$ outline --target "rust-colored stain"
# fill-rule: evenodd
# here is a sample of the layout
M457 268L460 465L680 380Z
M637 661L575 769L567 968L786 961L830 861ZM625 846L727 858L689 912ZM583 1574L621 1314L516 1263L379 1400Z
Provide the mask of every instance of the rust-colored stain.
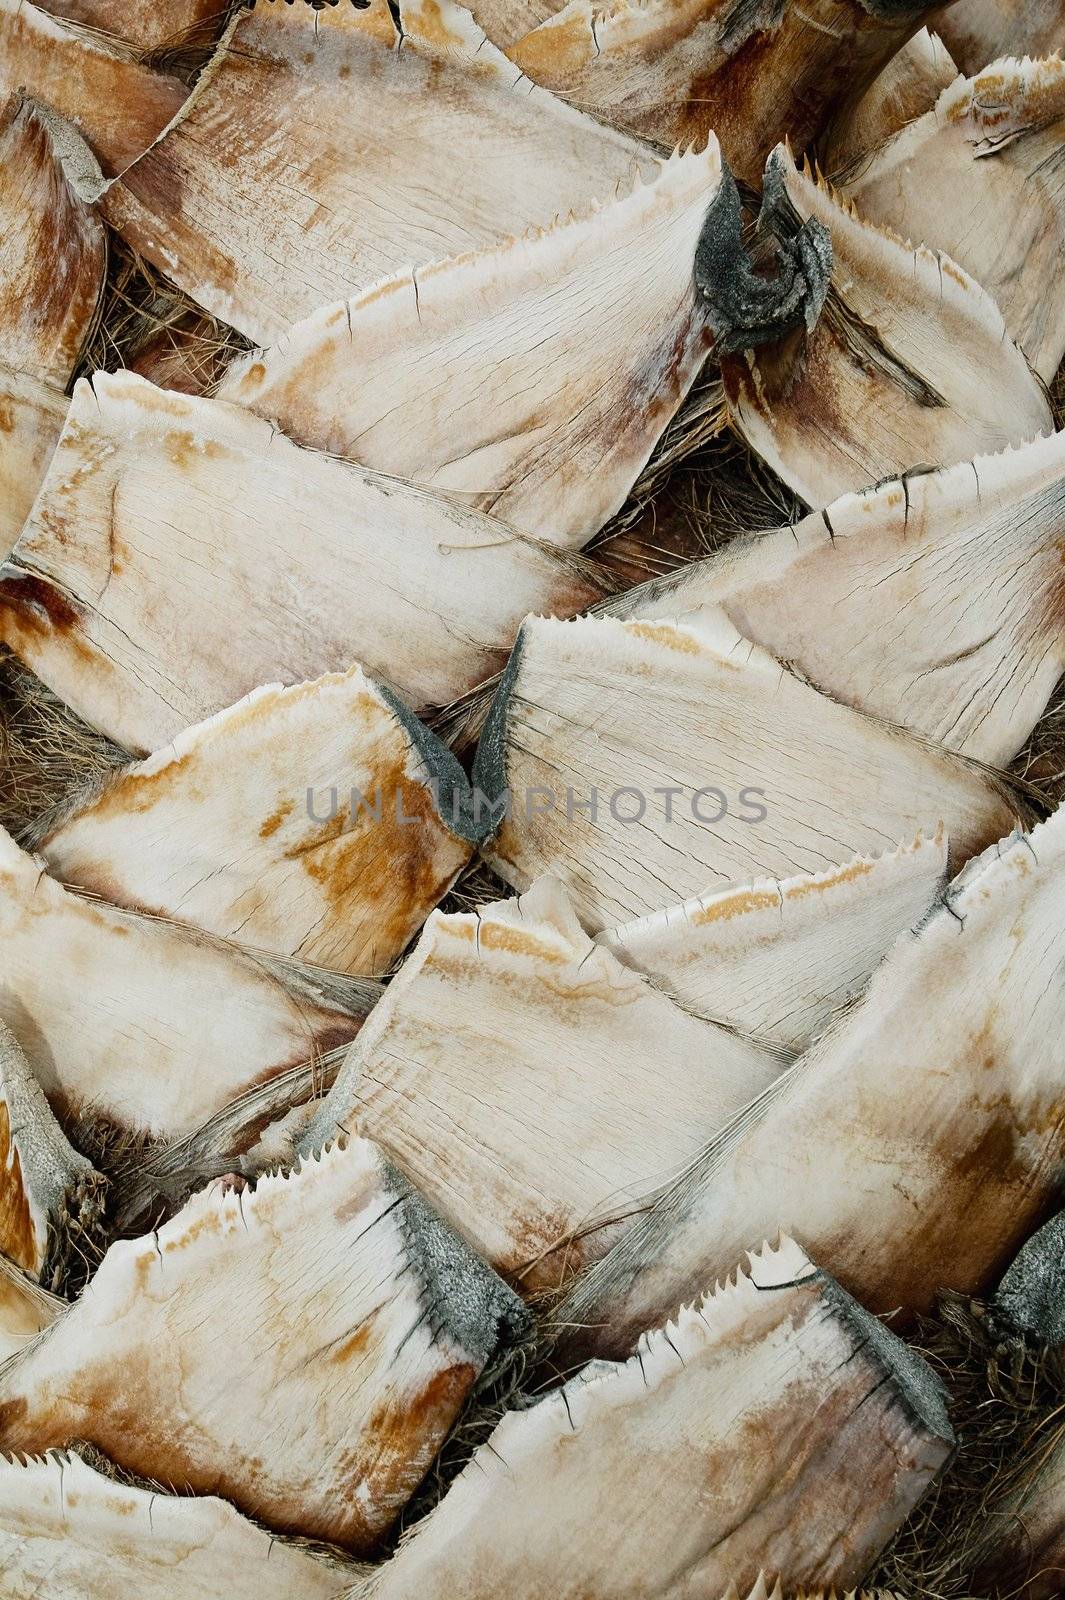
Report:
M941 253L938 259L940 268L945 276L951 279L969 293L972 288L972 280L946 256Z
M181 1492L220 1496L276 1532L329 1540L359 1554L368 1554L424 1474L477 1376L472 1365L459 1361L444 1365L418 1383L416 1374L402 1375L403 1356L394 1357L381 1343L381 1331L372 1318L359 1330L368 1388L386 1395L360 1423L357 1409L346 1424L340 1406L352 1406L347 1388L334 1391L334 1412L329 1416L330 1384L343 1384L332 1353L308 1372L308 1399L325 1419L322 1442L333 1446L326 1468L332 1490L323 1494L320 1470L311 1493L313 1465L273 1464L262 1455L242 1454L236 1442L185 1417L181 1404L182 1350L125 1347L120 1366L111 1362L105 1350L87 1351L72 1386L30 1378L27 1392L0 1401L0 1449L33 1453L67 1446L76 1439L87 1441L134 1475L162 1478ZM446 1360L438 1349L420 1358L426 1363ZM241 1376L238 1362L231 1373L236 1384Z
M447 26L441 9L435 0L419 0L410 15L414 34L419 41L445 50L462 46L463 42L461 34Z
M785 891L785 898L790 899L798 899L820 895L839 886L860 880L874 871L875 863L868 860L857 860L832 873L824 875L813 881L807 880L790 884Z
M166 433L163 443L165 452L171 464L182 470L190 469L197 461L205 459L212 460L225 459L230 453L219 441L198 437L188 430L171 430Z
M9 1111L6 1101L0 1098L0 1250L13 1262L31 1274L39 1272L43 1261L44 1241L38 1241L29 1205L19 1152L12 1142Z
M127 58L98 48L84 37L64 31L42 36L36 8L13 7L0 18L0 49L4 58L5 84L21 87L28 95L47 104L80 127L108 176L135 161L183 105L189 91L178 80Z
M559 965L568 964L572 959L572 953L554 947L531 930L489 920L483 919L477 924L455 922L448 925L446 931L450 937L478 946L485 950L497 950Z
M689 633L665 623L630 621L626 625L626 631L635 636L664 647L677 653L695 656L704 654L704 647L700 641Z
M328 910L318 921L316 939L302 943L299 953L306 959L322 959L338 947L340 929L349 928L344 952L364 965L371 948L391 959L436 903L472 848L451 834L435 808L430 790L406 773L408 750L401 748L385 755L375 769L375 785L382 799L380 820L357 813L353 820L347 806L285 853L298 860L327 903ZM449 800L443 796L446 816Z
M374 1331L372 1320L367 1320L346 1339L329 1351L327 1359L331 1365L343 1366L353 1361L370 1347Z
M508 51L511 58L533 82L565 87L564 80L587 65L591 52L591 39L588 18L578 7L562 22L552 19L550 25L536 28Z
M702 926L732 920L760 910L778 908L780 904L780 895L772 890L752 890L738 891L709 905L701 907L692 914L690 920L693 926Z
M285 801L264 820L259 829L260 838L265 839L272 836L292 813L294 809L294 801Z
M411 1394L399 1388L400 1404L390 1397L373 1411L366 1430L367 1444L350 1460L347 1491L352 1528L345 1542L355 1548L368 1548L406 1502L420 1482L466 1398L478 1373L473 1366L457 1361L438 1369ZM378 1511L375 1527L365 1524L358 1530L356 1490Z
M5 154L0 160L0 203L8 217L6 246L14 263L29 257L36 263L31 283L15 281L19 293L5 320L21 350L18 360L62 383L76 359L95 312L105 270L104 234L96 218L68 189L50 134L30 101L9 100L0 135Z
M13 433L15 425L15 405L9 396L0 396L0 433Z
M71 602L65 598L60 589L46 579L9 565L0 574L0 608L15 613L24 626L38 632L54 630L61 632L73 632L81 629L84 619L82 612Z
M204 1209L196 1219L179 1233L173 1233L166 1239L165 1254L175 1254L188 1250L202 1238L220 1236L223 1217L220 1210ZM151 1265L151 1257L146 1255L144 1259Z

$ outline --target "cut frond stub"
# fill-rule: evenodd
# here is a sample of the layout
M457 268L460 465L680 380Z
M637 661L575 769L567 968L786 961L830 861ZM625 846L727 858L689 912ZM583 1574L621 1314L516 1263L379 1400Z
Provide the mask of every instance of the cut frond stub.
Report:
M942 830L879 856L863 856L824 871L718 891L602 932L597 940L627 965L646 974L690 1012L726 1026L787 1058L796 1056L822 1032L837 1012L859 994L899 933L917 923L941 890L946 875L947 841Z
M820 146L822 168L831 175L856 169L859 163L904 126L932 108L942 91L958 77L958 68L938 34L923 27L888 62L859 101L839 114L832 122Z
M474 825L468 781L450 754L396 699L356 668L290 688L268 686L179 736L156 755L117 774L93 803L71 815L37 847L53 876L119 904L188 922L220 936L345 973L375 975L387 971L471 856Z
M264 1531L217 1497L181 1497L105 1475L76 1453L51 1452L25 1460L0 1457L0 1566L12 1596L32 1595L43 1600L171 1600L263 1600L339 1600L354 1575Z
M921 466L944 466L1023 443L1053 430L1046 390L1007 331L1001 314L988 292L947 256L911 246L865 222L812 174L800 171L782 145L767 162L761 233L790 235L817 222L831 241L831 279L815 325L781 338L752 337L740 353L723 357L722 370L731 420L745 439L809 506L824 507L843 494Z
M1038 58L1059 49L1065 40L1065 5L1061 0L965 0L963 4L947 4L935 13L931 24L943 38L962 71L971 74L978 73L991 62L1005 56Z
M622 1366L596 1362L528 1410L508 1412L439 1505L360 1592L364 1600L396 1600L416 1593L425 1600L492 1600L501 1593L518 1600L554 1594L601 1600L747 1591L762 1569L788 1572L793 1581L827 1586L853 1584L911 1510L953 1449L943 1387L927 1365L819 1271L790 1238L756 1252L718 1288L641 1338L636 1354Z
M0 550L6 558L19 537L58 442L67 413L68 402L60 390L33 377L0 365Z
M107 1181L66 1141L16 1039L6 1024L0 1021L0 1253L50 1292L63 1290L73 1255L88 1260L98 1247L103 1227Z
M365 1552L382 1535L416 1487L479 1373L502 1339L524 1325L521 1303L412 1195L371 1142L358 1139L331 1149L286 1177L267 1177L243 1194L212 1185L151 1236L112 1245L84 1296L0 1376L0 1448L30 1456L83 1439L130 1473L168 1483L183 1492L220 1496L277 1532L299 1534ZM237 1338L223 1335L238 1317Z
M691 616L720 604L739 632L788 663L826 694L948 748L1004 768L1024 745L1047 706L1065 663L1065 571L1060 523L1065 502L1065 432L1021 447L933 472L909 474L839 500L793 525L733 543L719 554L609 601L611 614L643 618Z
M78 384L52 467L17 547L0 572L0 635L88 723L132 751L154 750L264 683L310 680L327 671L346 671L354 660L419 706L448 703L503 666L521 618L530 610L578 611L594 591L569 558L526 539L501 523L454 501L296 446L268 422L231 403L164 392L130 373L101 374Z
M0 922L5 954L5 983L0 994L0 1016L15 1035L63 1127L74 1131L101 1122L136 1138L171 1139L190 1132L247 1088L281 1077L294 1066L314 1063L355 1036L363 1016L321 995L297 976L233 945L189 928L120 910L67 891L47 875L41 864L0 832Z
M626 1352L647 1323L671 1313L701 1283L726 1270L743 1240L790 1228L871 1309L908 1316L928 1310L941 1287L969 1294L985 1291L1043 1215L1065 1176L1065 1130L1061 1124L1060 1040L1065 1017L1063 886L1065 879L1065 808L1029 835L1015 834L970 863L916 932L902 935L857 1007L776 1083L754 1115L742 1117L576 1286L557 1314L566 1342L605 1353Z
M1050 384L1065 352L1065 310L1056 291L1065 235L1065 62L1057 55L1043 60L998 60L973 79L961 79L942 92L934 107L884 145L843 187L869 222L947 254L994 298L1009 333L1041 378Z
M767 152L786 134L801 149L817 136L836 107L858 95L901 46L930 7L917 0L854 4L852 0L759 0L742 5L720 0L573 0L508 47L507 53L528 77L604 121L667 149L699 142L714 130L733 169L750 182L758 182Z
M260 4L241 18L200 81L190 111L106 193L104 214L131 246L210 312L264 345L325 303L344 299L401 270L506 239L630 186L635 173L657 170L652 152L537 89L487 41L467 11L450 0L372 0L363 8Z
M218 32L227 10L223 0L44 0L43 8L51 14L122 40L143 56L188 45L203 46Z
M357 1128L376 1140L467 1240L525 1294L553 1287L601 1253L641 1202L777 1076L780 1061L729 1033L690 1016L585 935L559 885L545 878L518 900L494 903L469 914L433 915L418 945L380 1001L301 1146L313 1151L339 1127Z
M482 791L510 797L505 818L484 853L506 880L522 890L540 873L553 873L566 883L585 925L597 931L728 886L822 871L864 854L877 854L943 822L957 865L1014 826L1018 817L993 780L963 761L827 699L737 632L722 614L709 608L685 622L584 618L567 624L532 618L524 625L481 741L475 777Z
M67 176L67 168L92 167L95 160L74 127L27 99L15 95L0 112L0 234L5 242L0 265L0 363L62 390L68 382L97 314L106 268L105 231L92 206L81 199Z
M22 92L74 124L87 142L105 174L112 175L138 159L181 108L189 91L179 80L141 65L127 49L83 28L72 27L26 0L0 0L0 103Z
M249 354L231 368L218 393L270 418L295 440L449 493L547 542L578 549L618 511L702 365L713 338L691 270L705 214L723 178L716 139L704 151L675 157L649 182L585 215L497 246L406 272L346 302L322 308L295 326L276 346Z

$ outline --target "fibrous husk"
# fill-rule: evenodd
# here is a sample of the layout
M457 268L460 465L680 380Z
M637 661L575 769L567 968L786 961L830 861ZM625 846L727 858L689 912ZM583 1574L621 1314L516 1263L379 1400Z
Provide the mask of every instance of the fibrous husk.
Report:
M931 109L940 95L958 76L958 69L938 33L922 28L891 58L858 102L851 105L832 121L820 145L822 168L833 177L839 170L852 168L907 124Z
M21 91L75 124L106 174L115 174L141 155L181 108L189 91L178 79L138 64L132 53L94 33L53 18L27 0L0 0L0 102Z
M63 394L52 385L0 364L0 550L6 558L17 541L53 454L66 418L68 403Z
M86 1158L76 1153L62 1133L23 1052L8 1026L0 1021L0 1254L52 1293L64 1287L74 1253L87 1260L102 1233L107 1183Z
M852 174L842 174L843 190L870 222L947 254L994 297L1009 333L1041 378L1050 383L1065 353L1065 314L1054 292L1065 242L1065 62L1056 56L1042 60L998 60L975 78L960 79L942 93L933 108L890 140Z
M602 1226L631 1211L777 1075L781 1062L727 1031L691 1017L585 935L559 885L545 878L523 897L452 915L433 914L418 946L388 988L300 1147L313 1151L340 1128L357 1128L376 1140L476 1250L527 1293L551 1286L603 1253L613 1235Z
M1014 826L1017 813L990 778L956 756L926 745L820 695L709 608L688 621L625 622L595 616L565 624L533 618L524 625L482 739L475 774L484 792L512 796L507 815L484 853L507 882L522 890L541 872L554 873L565 882L585 925L597 931L726 886L823 870L946 824L955 866Z
M226 0L43 0L42 9L51 14L82 25L127 43L140 54L148 54L191 43L202 44L208 42L218 31L228 9Z
M1065 1211L1057 1213L1025 1243L1000 1282L991 1306L994 1323L1005 1326L1009 1333L1035 1345L1065 1346Z
M691 270L706 211L721 184L720 155L712 135L705 151L673 157L652 181L582 217L492 248L404 273L344 303L321 308L268 350L252 352L231 368L218 393L270 418L295 440L449 492L546 541L578 549L618 511L702 365L713 338Z
M979 73L988 63L1005 56L1043 56L1059 48L1065 41L1065 8L1061 0L964 0L963 4L948 4L935 13L930 24L940 33L962 71L969 74Z
M576 1286L558 1311L559 1325L580 1351L626 1352L648 1321L666 1315L735 1257L739 1240L789 1228L871 1309L907 1318L929 1309L940 1287L974 1294L993 1280L1046 1210L1065 1175L1059 1040L1065 1018L1063 884L1065 873L1065 808L1029 835L1015 834L969 865L917 931L902 935L858 1005L728 1130Z
M124 366L161 388L196 395L215 394L230 361L244 351L244 341L231 330L226 330L213 318L195 309L175 295L170 318L153 331L150 324L148 336L127 354Z
M814 138L840 103L859 96L932 8L914 0L881 4L857 0L753 0L573 0L508 47L507 53L528 77L605 121L667 148L701 139L713 128L734 171L756 183L768 152L786 133L801 149Z
M597 940L628 966L647 975L690 1012L731 1029L786 1058L799 1054L821 1034L837 1012L861 992L899 932L914 925L929 908L946 880L947 842L942 830L877 856L860 856L840 867L718 891L603 931Z
M791 526L736 542L719 554L607 602L613 615L655 617L698 616L700 608L721 606L741 633L789 663L827 694L956 751L1003 767L1019 752L1045 710L1065 663L1062 512L1065 507L1065 433L936 472L904 476L843 499Z
M106 193L105 216L142 257L161 268L200 305L261 344L269 343L324 303L345 298L402 269L503 240L613 192L658 165L650 152L537 90L486 39L467 12L447 0L374 0L364 9L259 4L241 18L200 81L191 110Z
M121 905L168 916L248 945L348 973L378 974L387 971L471 856L474 827L467 779L447 750L401 704L357 668L285 689L275 685L257 690L233 707L184 732L155 755L116 774L99 796L65 820L37 846L53 876Z
M34 1074L63 1124L81 1144L78 1127L101 1119L132 1134L160 1139L191 1131L244 1090L282 1076L290 1068L315 1060L355 1036L366 1008L329 997L299 973L190 928L124 911L68 891L48 876L42 865L0 832L0 926L4 939L5 982L0 993L0 1014L24 1050Z
M105 231L93 207L81 199L66 175L67 164L95 164L92 155L76 130L30 100L16 94L0 111L0 234L5 242L0 262L0 363L62 390L68 382L97 315L106 267Z
M641 1338L636 1354L623 1365L596 1362L530 1409L508 1412L428 1520L413 1529L395 1557L356 1592L365 1600L399 1597L532 1600L546 1594L608 1600L719 1594L732 1584L757 1587L759 1568L790 1573L793 1583L852 1584L899 1525L951 1453L953 1439L943 1389L929 1367L815 1267L789 1238L749 1256L750 1267Z
M808 170L799 171L785 147L779 147L767 163L761 230L787 232L801 222L818 221L831 238L832 271L827 296L813 329L765 341L721 361L731 420L746 440L809 506L825 506L842 494L919 467L950 465L1049 433L1053 425L1046 391L1007 332L1002 315L987 292L945 255L910 246L866 222Z
M51 1451L31 1459L0 1458L0 1558L8 1600L165 1600L281 1600L338 1600L353 1575L291 1543L275 1538L216 1497L184 1497L129 1483L96 1469L77 1452Z
M1027 1488L1003 1497L988 1514L988 1538L977 1576L979 1584L994 1586L987 1592L1008 1595L1009 1600L1060 1600L1065 1582L1065 1446L1059 1440L1040 1463L1034 1480Z
M47 480L12 556L0 571L0 633L22 659L90 724L133 752L152 750L266 682L312 679L324 671L345 671L355 659L418 705L452 700L502 665L521 619L532 607L576 611L594 592L573 562L460 503L299 447L238 405L162 391L130 373L79 382Z
M220 1496L273 1529L366 1550L382 1535L417 1485L478 1374L503 1337L523 1326L521 1303L414 1197L371 1142L359 1139L333 1148L287 1177L265 1177L248 1193L212 1184L151 1236L113 1244L83 1297L0 1375L0 1445L8 1452L34 1454L84 1439L130 1473L169 1482L184 1492Z

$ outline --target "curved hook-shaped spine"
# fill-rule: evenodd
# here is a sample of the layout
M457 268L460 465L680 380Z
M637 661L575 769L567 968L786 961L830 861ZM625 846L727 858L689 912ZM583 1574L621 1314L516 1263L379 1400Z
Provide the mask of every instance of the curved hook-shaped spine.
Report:
M830 232L813 218L800 223L787 195L781 162L775 152L767 162L762 204L757 225L758 236L774 238L777 249L772 273L758 271L743 241L740 195L730 169L723 162L720 188L708 209L695 255L694 274L697 291L707 304L718 353L726 354L774 342L800 324L810 331L820 315L829 285L833 258Z

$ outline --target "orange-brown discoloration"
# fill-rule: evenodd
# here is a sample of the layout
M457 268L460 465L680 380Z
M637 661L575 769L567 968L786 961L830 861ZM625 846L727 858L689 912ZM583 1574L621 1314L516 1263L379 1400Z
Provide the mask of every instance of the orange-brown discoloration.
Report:
M462 35L448 27L440 7L435 0L416 0L415 4L407 9L408 23L415 37L426 44L446 50L462 46Z
M96 1302L79 1304L53 1344L41 1347L0 1390L0 1448L38 1452L79 1438L93 1444L126 1470L147 1477L150 1465L182 1492L219 1495L276 1531L326 1539L362 1554L370 1550L425 1471L477 1374L470 1356L421 1328L423 1285L387 1215L394 1193L383 1185L379 1160L369 1171L360 1150L333 1151L292 1179L266 1179L237 1206L233 1197L199 1196L184 1215L135 1246L136 1260L112 1252L96 1278ZM235 1350L221 1347L211 1331L231 1269L244 1274L246 1326ZM331 1247L321 1219L357 1193L360 1202ZM260 1408L268 1397L277 1428L261 1431Z
M745 890L719 899L690 913L690 920L693 926L703 926L744 916L750 913L779 906L780 900L779 893L772 890Z
M431 791L408 771L410 758L405 748L383 756L375 770L376 793L380 795L380 820L359 811L354 818L343 804L336 817L320 825L316 835L302 841L293 854L317 887L327 909L321 920L321 935L300 945L300 955L312 961L335 948L338 929L358 916L358 940L351 938L345 956L346 970L358 970L365 961L376 971L390 962L443 893L473 849L450 833L435 807ZM441 797L446 818L450 796Z
M172 0L162 9L153 0L49 0L48 10L50 15L64 18L126 41L141 55L174 44L175 40L196 45L210 43L217 35L222 19L216 0Z
M148 762L121 775L81 817L72 819L43 843L42 851L66 880L127 906L173 915L229 938L238 930L243 942L351 972L386 970L472 852L447 824L453 797L441 794L442 818L403 727L357 669L286 689L254 694L202 729L193 729L171 759ZM177 859L169 868L152 842L156 828L170 841L197 834L199 807L211 807L216 817L212 855L198 875ZM299 789L312 776L307 753L338 781L323 798L317 786ZM242 781L233 785L228 774L236 761Z
M99 219L68 187L59 158L44 122L31 103L13 99L0 119L0 222L5 241L3 266L0 270L0 302L3 312L0 334L0 362L60 387L66 385L90 329L103 286L106 257L105 235Z
M294 806L294 802L284 802L279 806L260 824L259 837L265 839L270 837L276 832L292 813Z
M349 1494L366 1485L375 1504L399 1508L410 1498L436 1454L452 1421L465 1401L477 1373L470 1365L456 1363L435 1373L414 1395L405 1396L400 1407L387 1400L375 1411L368 1431L376 1446L371 1459L366 1451L350 1460Z
M178 81L111 52L105 45L61 27L51 28L35 6L12 6L0 13L0 97L21 89L76 123L109 175L137 160L184 102L188 90Z
M662 646L678 653L694 656L698 656L704 653L703 647L697 638L688 633L665 624L632 621L627 624L627 631L637 637Z
M0 1251L30 1274L37 1274L43 1263L44 1241L38 1239L29 1203L19 1152L12 1139L7 1101L0 1100Z
M225 459L228 453L218 441L199 437L188 431L173 430L167 433L164 444L165 453L172 464L179 469L185 469L191 466L196 457L214 461Z
M563 966L572 960L572 952L559 949L548 941L537 936L535 932L509 924L482 919L476 925L452 921L447 924L447 936L490 950L497 950Z
M855 882L867 876L875 870L875 863L870 860L857 860L833 873L822 875L817 878L788 884L785 894L787 899L799 899L823 894L845 884Z

